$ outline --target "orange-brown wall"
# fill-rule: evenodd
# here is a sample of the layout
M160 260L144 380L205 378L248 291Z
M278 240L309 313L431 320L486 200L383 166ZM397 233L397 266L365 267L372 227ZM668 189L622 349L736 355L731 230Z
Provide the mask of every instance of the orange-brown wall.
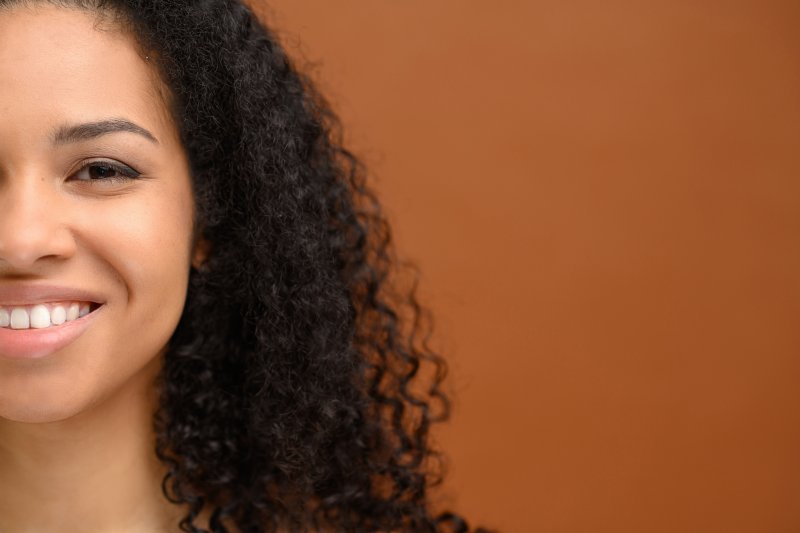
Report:
M704 1L686 0L532 0L477 2L454 0L275 0L270 16L293 52L319 64L315 75L345 121L351 145L370 165L394 225L400 251L417 261L424 272L422 294L438 316L437 343L451 361L458 402L453 421L436 434L452 465L444 494L472 520L508 532L786 533L800 531L800 4L795 0Z

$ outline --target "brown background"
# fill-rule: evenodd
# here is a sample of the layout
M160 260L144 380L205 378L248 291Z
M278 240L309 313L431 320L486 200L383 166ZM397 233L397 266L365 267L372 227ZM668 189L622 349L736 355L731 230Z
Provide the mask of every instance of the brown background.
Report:
M400 250L423 268L423 295L438 317L437 343L452 362L457 409L451 424L435 434L450 456L450 475L444 495L472 520L510 532L800 532L800 4L796 1L558 0L470 2L461 0L273 0L270 17L294 53L318 64L315 75L345 121L351 145L369 164L393 222Z

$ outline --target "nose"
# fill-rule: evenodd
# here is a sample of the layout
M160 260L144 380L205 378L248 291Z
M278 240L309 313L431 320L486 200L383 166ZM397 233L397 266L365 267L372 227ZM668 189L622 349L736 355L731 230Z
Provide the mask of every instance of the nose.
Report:
M64 200L59 198L60 193L46 180L34 177L16 177L20 179L13 178L0 180L0 275L5 270L29 270L45 259L66 259L74 254L75 244L67 222L68 214Z

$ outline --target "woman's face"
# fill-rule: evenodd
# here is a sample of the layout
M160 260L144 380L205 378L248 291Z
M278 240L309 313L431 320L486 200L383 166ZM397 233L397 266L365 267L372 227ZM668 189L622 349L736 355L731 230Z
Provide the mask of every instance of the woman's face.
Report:
M160 354L179 321L185 300L192 250L193 199L186 156L157 89L156 78L147 61L141 57L132 37L106 25L97 28L95 16L83 11L41 5L0 10L0 327L0 363L0 420L43 422L61 420L82 413L110 398L158 367ZM91 302L91 313L83 317L80 309Z

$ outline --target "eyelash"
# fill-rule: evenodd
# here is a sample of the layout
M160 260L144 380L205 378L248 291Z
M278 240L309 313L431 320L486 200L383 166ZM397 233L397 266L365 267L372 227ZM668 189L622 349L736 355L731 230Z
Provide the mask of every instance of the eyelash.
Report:
M108 170L113 170L119 175L115 176L93 179L80 179L76 181L92 183L100 182L107 183L124 183L132 181L138 178L141 174L134 169L125 165L110 161L100 160L86 162L72 176L77 175L89 169L99 167Z

